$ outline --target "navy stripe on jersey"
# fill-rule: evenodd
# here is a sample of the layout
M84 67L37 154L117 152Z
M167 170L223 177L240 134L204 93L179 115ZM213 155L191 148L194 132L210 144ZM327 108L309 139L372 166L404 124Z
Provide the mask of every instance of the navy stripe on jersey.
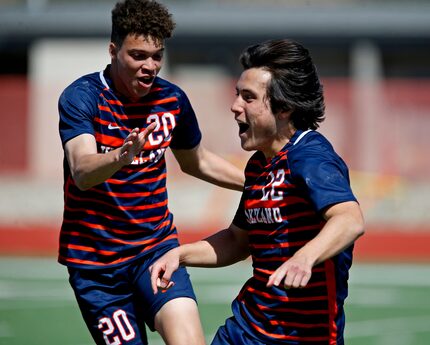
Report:
M240 204L233 222L237 226L248 231L250 251L253 263L253 277L247 281L233 304L233 312L239 323L249 332L267 344L337 344L342 337L339 330L343 330L343 301L346 296L348 271L351 261L350 255L352 248L347 249L344 253L313 268L311 278L306 288L296 289L285 289L281 287L266 288L266 284L270 275L280 266L320 232L325 222L320 214L320 210L335 203L356 200L350 188L347 168L343 161L334 152L331 146L319 133L311 131L302 135L303 131L298 131L291 140L269 163L261 152L256 152L250 159L245 170L246 181ZM319 185L324 178L336 176L336 182L328 185ZM324 176L315 176L315 174L327 174Z
M60 123L60 134L63 145L69 140L84 133L93 134L96 140L98 153L103 154L122 146L124 140L134 127L142 130L152 123L156 123L155 130L150 134L142 152L131 164L122 168L104 182L85 191L78 190L71 177L67 159L64 160L65 196L64 217L60 238L59 261L65 265L84 268L98 268L115 266L134 259L155 250L160 246L173 247L178 245L176 229L167 203L165 151L169 147L181 149L191 149L200 143L201 135L194 112L185 93L176 86L162 79L157 77L149 94L138 102L132 103L115 92L108 77L109 66L102 74L95 73L82 77L68 87L61 96L59 101Z

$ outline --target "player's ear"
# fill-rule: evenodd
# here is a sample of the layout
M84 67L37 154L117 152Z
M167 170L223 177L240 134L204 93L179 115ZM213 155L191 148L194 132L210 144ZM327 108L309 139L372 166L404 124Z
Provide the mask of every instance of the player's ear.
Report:
M279 120L287 120L287 122L290 118L293 111L293 109L288 109L290 110L283 110L278 113L277 116Z
M116 57L116 55L118 51L118 49L115 43L111 42L110 41L109 48L109 53L111 57L111 59L115 59Z

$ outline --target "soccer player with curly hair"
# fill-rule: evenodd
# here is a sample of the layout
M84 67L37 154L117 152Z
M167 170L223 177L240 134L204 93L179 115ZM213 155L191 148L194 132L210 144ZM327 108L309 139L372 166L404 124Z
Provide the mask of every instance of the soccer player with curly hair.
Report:
M156 1L146 0L126 0L117 3L112 11L112 29L109 50L111 62L103 71L82 76L65 89L59 100L60 134L64 150L64 213L60 236L59 262L67 266L72 286L84 319L97 345L126 344L130 345L147 344L146 324L151 330L157 330L167 344L184 345L200 345L205 343L194 294L187 271L183 268L174 273L175 286L157 295L152 294L149 267L160 256L179 245L177 231L167 204L165 151L170 147L182 170L196 177L229 189L242 190L244 181L243 173L233 165L201 146L201 134L194 111L185 93L177 86L157 76L162 66L166 39L172 36L175 25L167 8Z

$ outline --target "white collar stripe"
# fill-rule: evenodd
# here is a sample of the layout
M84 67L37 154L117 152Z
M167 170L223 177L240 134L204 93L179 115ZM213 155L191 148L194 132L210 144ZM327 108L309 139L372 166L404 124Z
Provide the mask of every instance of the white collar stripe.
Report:
M103 71L100 71L99 76L102 82L108 90L109 89L110 89L108 84L103 74Z
M313 130L309 130L302 132L293 144L294 145L295 145L308 133L312 131Z

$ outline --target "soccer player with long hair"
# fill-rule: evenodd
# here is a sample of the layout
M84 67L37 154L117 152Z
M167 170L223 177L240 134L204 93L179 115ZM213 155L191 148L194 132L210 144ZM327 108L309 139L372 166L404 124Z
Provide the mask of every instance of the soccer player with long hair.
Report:
M323 89L308 50L299 43L286 39L268 41L247 48L242 54L240 60L244 69L236 86L237 94L231 108L238 126L242 149L254 152L245 169L245 184L241 200L231 226L205 239L173 249L157 261L151 268L151 280L154 293L160 288L168 288L176 283L172 273L184 266L219 267L233 264L251 256L253 273L232 304L233 315L218 330L212 344L277 345L282 344L343 345L345 318L343 305L348 291L348 271L352 263L353 242L364 233L364 223L361 209L350 187L348 168L325 137L316 130L325 117Z

